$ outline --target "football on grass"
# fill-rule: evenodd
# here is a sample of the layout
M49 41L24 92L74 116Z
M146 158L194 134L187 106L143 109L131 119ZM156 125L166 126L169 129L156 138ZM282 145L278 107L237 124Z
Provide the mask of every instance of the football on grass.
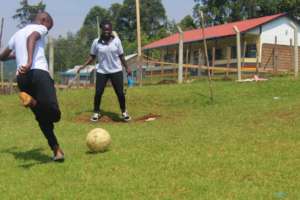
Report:
M109 133L104 129L100 128L95 128L88 133L86 140L87 145L91 152L102 152L106 151L111 143L111 137Z

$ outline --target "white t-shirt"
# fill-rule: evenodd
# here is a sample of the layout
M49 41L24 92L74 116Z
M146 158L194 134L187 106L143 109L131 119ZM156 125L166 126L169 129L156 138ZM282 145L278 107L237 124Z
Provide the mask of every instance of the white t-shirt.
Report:
M31 67L31 71L33 69L39 69L43 70L48 71L48 65L44 50L45 40L45 36L47 35L48 31L46 27L44 25L30 24L21 29L15 33L9 41L8 46L8 48L14 51L16 56L17 68L17 69L21 67L20 66L28 64L27 63L28 59L27 42L27 38L34 32L38 32L39 33L41 37L36 43L36 45L34 49L33 58L33 62Z
M121 71L122 71L122 66L121 61L119 57L121 55L124 53L122 45L120 40L118 37L114 37L114 39L107 44L103 44L99 42L99 38L95 39L92 44L90 54L96 56L98 60L98 63L96 67L98 73L106 74L115 73Z

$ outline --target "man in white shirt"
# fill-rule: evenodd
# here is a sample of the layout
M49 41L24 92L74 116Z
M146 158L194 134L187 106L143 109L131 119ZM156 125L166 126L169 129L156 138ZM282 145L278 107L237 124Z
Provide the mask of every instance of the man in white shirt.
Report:
M58 104L53 80L49 75L47 59L46 60L44 49L46 35L53 25L53 18L46 12L37 13L34 23L26 26L15 33L10 40L7 47L0 55L0 60L3 61L15 58L17 63L17 71L16 73L18 86L20 90L20 98L24 106L31 108L48 143L54 154L53 161L64 161L64 154L58 143L57 139L54 133L54 123L60 121L61 113Z

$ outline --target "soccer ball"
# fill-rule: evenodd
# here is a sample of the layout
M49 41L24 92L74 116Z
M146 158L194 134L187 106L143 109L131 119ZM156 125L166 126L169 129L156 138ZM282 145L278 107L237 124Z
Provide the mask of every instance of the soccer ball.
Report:
M109 133L104 129L100 128L95 128L89 132L86 139L86 143L91 152L104 152L109 146L111 142L111 138Z

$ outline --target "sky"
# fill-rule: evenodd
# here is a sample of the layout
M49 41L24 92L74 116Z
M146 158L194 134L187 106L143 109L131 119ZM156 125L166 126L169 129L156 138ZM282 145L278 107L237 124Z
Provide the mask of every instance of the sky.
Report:
M109 8L111 4L116 3L123 3L123 0L42 0L46 5L46 10L51 14L54 19L55 23L49 34L54 37L58 37L60 35L65 36L67 32L71 32L75 33L79 30L83 23L84 18L92 7L97 5L105 8ZM14 32L18 30L16 26L17 26L17 21L12 19L12 16L16 13L16 9L20 8L19 0L0 0L0 17L4 17L5 21L4 26L3 40L3 45L6 45L9 39ZM193 0L161 0L165 8L167 17L171 20L178 22L185 16L189 14L192 15L193 10L192 9L195 4ZM41 0L28 0L29 4L36 4Z

